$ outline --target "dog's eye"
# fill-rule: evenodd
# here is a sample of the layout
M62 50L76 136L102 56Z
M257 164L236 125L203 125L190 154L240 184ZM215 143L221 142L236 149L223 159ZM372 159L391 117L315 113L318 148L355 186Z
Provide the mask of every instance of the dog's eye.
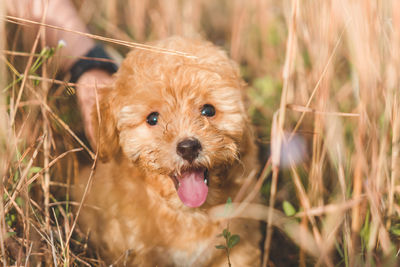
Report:
M157 112L154 112L150 113L147 117L146 121L149 125L153 126L157 124L158 122L159 113Z
M215 110L214 106L213 106L209 104L205 104L202 108L201 111L201 115L209 117L211 117L215 115Z

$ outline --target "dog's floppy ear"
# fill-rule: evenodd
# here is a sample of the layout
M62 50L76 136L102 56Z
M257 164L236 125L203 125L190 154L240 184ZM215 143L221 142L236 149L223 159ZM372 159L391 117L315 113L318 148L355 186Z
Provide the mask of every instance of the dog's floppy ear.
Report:
M116 119L113 112L114 92L115 91L113 87L107 87L101 89L99 93L99 103L94 106L92 114L93 122L93 128L99 153L99 157L103 162L107 162L117 154L120 148L119 143L118 133L116 123Z

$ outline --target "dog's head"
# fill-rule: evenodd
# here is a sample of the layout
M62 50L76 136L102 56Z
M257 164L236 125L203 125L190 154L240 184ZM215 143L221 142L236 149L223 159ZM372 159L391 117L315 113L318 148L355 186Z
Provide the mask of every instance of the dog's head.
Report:
M206 199L209 185L213 183L212 178L223 170L227 170L241 157L249 143L248 120L243 99L245 85L240 76L236 64L221 50L209 43L193 41L175 37L156 43L155 46L187 53L195 57L161 53L136 49L129 53L117 74L114 86L102 92L100 104L101 123L95 122L95 130L100 125L100 138L98 142L100 155L103 160L109 160L120 151L135 164L146 171L169 176L174 182L181 200L186 206L195 207L202 205Z

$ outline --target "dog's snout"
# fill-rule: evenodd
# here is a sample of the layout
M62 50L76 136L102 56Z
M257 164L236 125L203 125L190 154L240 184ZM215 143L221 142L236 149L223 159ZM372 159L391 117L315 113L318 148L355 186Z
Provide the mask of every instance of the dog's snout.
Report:
M190 162L191 162L198 157L199 153L202 149L202 147L198 139L192 138L187 138L189 139L185 139L177 144L177 153L184 159Z

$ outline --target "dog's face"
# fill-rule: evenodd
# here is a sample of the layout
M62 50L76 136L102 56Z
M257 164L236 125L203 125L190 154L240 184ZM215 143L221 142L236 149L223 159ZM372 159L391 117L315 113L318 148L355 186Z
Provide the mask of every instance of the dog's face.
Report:
M99 144L101 156L108 159L121 149L124 155L145 171L166 175L174 181L178 195L184 204L190 207L200 207L206 200L209 186L216 182L212 179L225 179L220 174L239 159L244 136L248 126L243 99L243 90L244 84L240 77L236 66L222 51L207 43L194 42L177 38L171 38L156 44L157 46L189 53L197 58L190 58L179 55L167 55L149 51L135 50L128 55L117 74L114 87L106 90L101 96L100 108L101 112L100 137Z

